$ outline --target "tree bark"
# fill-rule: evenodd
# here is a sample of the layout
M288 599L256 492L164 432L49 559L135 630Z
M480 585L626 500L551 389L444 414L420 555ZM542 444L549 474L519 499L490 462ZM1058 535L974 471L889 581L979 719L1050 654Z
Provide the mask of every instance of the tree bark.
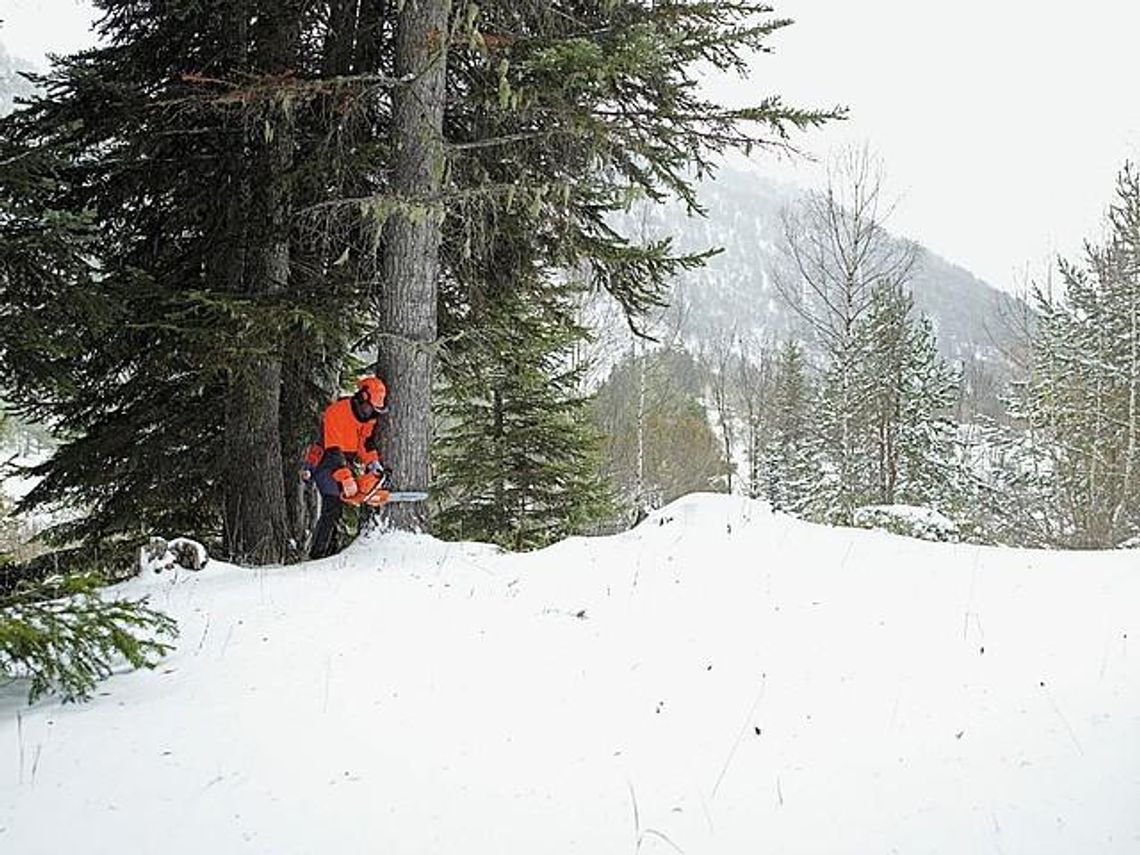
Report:
M225 411L225 492L224 543L230 559L261 564L279 562L285 558L288 534L279 418L282 371L281 336L273 320L267 322L262 311L256 308L252 328L246 331L256 338L256 348L232 371ZM295 135L290 107L282 98L271 97L254 113L249 124L250 196L245 293L254 298L272 295L286 289L289 270L289 233L291 217L290 173ZM254 29L254 70L263 74L281 74L295 65L298 28L294 3L267 0L257 5L257 25Z
M640 523L646 514L646 449L645 445L647 378L646 374L648 357L644 340L634 338L634 355L637 360L638 382L638 393L636 417L636 431L637 451L635 485L635 502L634 515L635 523ZM640 358L637 357L637 350L640 346Z
M393 92L391 192L399 204L385 224L383 285L379 298L380 341L377 361L382 377L391 389L389 446L384 456L394 469L396 482L402 490L427 490L430 482L431 409L437 327L437 301L442 212L437 200L444 174L443 127L449 0L405 0L397 18L395 76L411 80ZM428 520L424 503L395 506L389 512L390 525L402 529L426 529Z

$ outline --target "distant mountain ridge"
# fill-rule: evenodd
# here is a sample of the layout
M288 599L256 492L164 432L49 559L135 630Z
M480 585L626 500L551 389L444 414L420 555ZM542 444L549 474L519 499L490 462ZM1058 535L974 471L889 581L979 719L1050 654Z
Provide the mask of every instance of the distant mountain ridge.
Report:
M677 250L698 251L718 246L724 250L700 270L681 275L676 285L674 303L682 307L684 340L699 343L732 333L779 340L790 335L806 337L803 323L783 301L773 283L773 271L781 256L782 229L780 212L807 191L739 168L724 167L714 179L699 184L698 197L708 216L689 217L681 204L647 205L621 224L633 238L673 236ZM999 318L1018 301L978 278L969 271L921 247L919 262L910 282L917 309L932 319L943 355L950 359L992 362L999 374L1007 337Z

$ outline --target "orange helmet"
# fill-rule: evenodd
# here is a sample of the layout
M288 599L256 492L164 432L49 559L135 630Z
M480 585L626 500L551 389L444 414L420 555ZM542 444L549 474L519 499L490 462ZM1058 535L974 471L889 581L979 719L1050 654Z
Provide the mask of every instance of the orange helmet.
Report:
M379 378L371 375L366 375L358 380L358 389L362 391L372 406L378 409L384 406L386 395L386 386Z

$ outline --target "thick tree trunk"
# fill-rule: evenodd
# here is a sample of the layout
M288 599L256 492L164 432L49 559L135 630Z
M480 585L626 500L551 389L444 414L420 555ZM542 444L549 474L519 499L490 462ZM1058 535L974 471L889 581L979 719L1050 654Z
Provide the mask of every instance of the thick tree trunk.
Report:
M393 96L391 192L401 205L385 224L383 283L380 299L380 333L378 367L391 392L388 444L384 457L394 468L396 482L401 489L427 490L430 480L431 407L437 327L437 298L442 209L438 201L445 166L442 133L447 46L448 0L405 0L397 20L395 75L410 78L410 84L398 88ZM399 529L425 529L428 522L425 505L393 506L388 520Z
M283 466L282 470L289 535L288 558L301 558L309 554L309 537L319 512L319 500L315 487L299 479L301 460L307 444L320 439L320 407L314 405L327 403L324 396L314 394L314 389L335 390L338 382L338 365L330 362L327 352L318 336L296 328L285 346L279 419ZM296 258L295 251L291 251L291 258Z
M226 434L225 545L227 553L232 560L261 564L283 561L288 534L277 419L280 377L280 361L270 356L250 361L232 381L226 405Z
M226 403L224 540L228 555L235 560L264 564L284 560L288 536L279 418L282 369L280 330L259 315L255 316L257 349L233 369ZM254 297L268 296L286 289L289 271L289 235L291 215L290 180L294 141L292 112L280 98L270 98L255 111L250 126L251 187L245 292ZM293 3L268 0L259 4L255 39L254 68L262 74L281 74L295 65L297 38L296 13Z

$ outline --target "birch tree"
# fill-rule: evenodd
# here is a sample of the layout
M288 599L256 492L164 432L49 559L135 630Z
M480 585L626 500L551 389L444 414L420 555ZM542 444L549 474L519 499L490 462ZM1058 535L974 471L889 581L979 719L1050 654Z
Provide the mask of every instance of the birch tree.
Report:
M845 150L830 163L825 190L809 194L783 215L784 263L774 278L775 287L787 304L807 323L816 347L825 357L824 408L827 415L825 449L830 458L834 488L834 519L847 523L859 501L869 390L859 377L861 346L859 326L872 311L875 288L904 288L914 270L918 252L915 244L893 238L883 227L892 210L884 195L884 175L881 163L865 147Z

